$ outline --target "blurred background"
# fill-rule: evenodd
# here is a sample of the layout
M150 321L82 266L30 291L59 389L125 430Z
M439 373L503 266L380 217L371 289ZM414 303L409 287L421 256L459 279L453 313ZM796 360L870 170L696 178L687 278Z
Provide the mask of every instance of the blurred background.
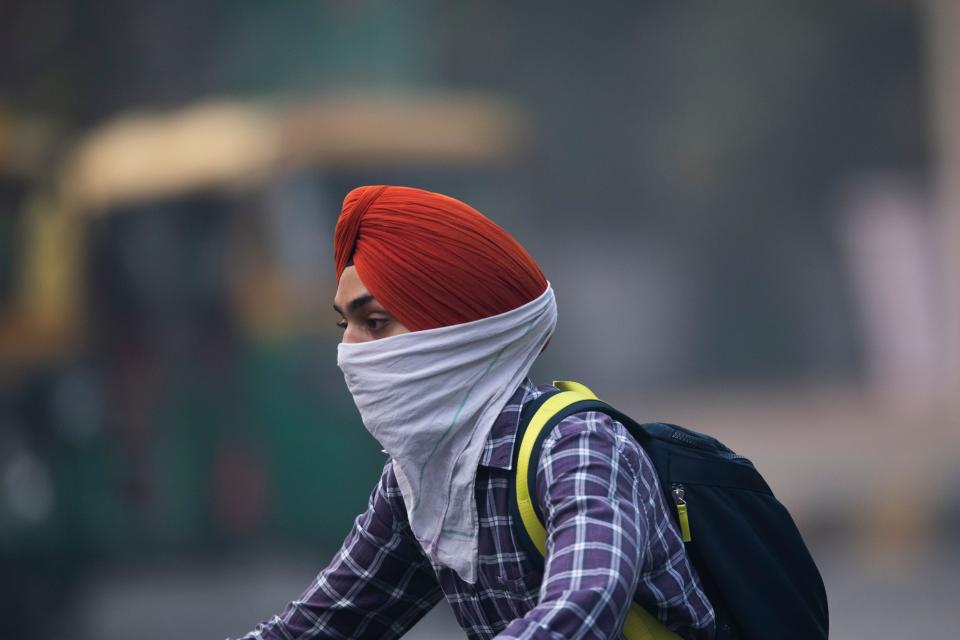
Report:
M515 235L541 264L557 291L561 326L533 377L580 379L640 420L670 420L716 435L753 460L797 520L826 579L834 638L954 637L960 624L954 588L960 575L960 43L960 2L863 0L836 2L534 2L166 0L3 0L0 9L0 608L4 639L219 638L241 635L300 593L335 551L379 474L384 454L362 427L336 365L332 230L344 194L361 183L407 184L447 193L473 204ZM443 603L409 637L463 637Z

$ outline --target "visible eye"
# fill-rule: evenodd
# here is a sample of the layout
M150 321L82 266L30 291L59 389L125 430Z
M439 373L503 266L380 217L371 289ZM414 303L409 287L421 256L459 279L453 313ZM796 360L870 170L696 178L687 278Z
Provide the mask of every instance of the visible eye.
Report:
M390 320L386 318L369 317L364 320L365 325L369 331L373 332L377 332L381 330L386 326L389 321Z
M345 319L341 319L336 322L336 326L343 330L347 329L347 322Z

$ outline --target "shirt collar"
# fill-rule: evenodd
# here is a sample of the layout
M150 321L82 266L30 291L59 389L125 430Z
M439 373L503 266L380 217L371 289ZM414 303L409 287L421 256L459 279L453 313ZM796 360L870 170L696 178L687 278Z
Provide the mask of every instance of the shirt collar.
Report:
M527 377L520 385L511 397L495 421L485 444L479 465L507 470L512 469L514 445L519 424L520 416L524 405L545 392L536 387Z

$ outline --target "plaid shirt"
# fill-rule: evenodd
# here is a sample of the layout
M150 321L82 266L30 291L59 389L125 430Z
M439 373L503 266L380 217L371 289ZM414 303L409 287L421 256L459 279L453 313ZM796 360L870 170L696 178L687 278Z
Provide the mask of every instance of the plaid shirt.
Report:
M479 521L479 563L477 584L464 583L451 569L431 565L412 535L392 465L388 462L371 496L367 511L358 517L339 552L300 598L290 603L282 614L260 625L243 640L303 640L311 638L399 638L443 597L451 604L457 620L470 639L618 638L629 604L634 598L685 639L708 640L714 638L714 613L687 558L681 539L661 492L651 461L622 425L602 413L586 412L563 419L545 439L537 472L537 497L546 521L548 555L543 572L526 554L515 538L508 497L515 438L522 406L552 387L536 387L526 380L501 412L488 439L476 476L476 499Z

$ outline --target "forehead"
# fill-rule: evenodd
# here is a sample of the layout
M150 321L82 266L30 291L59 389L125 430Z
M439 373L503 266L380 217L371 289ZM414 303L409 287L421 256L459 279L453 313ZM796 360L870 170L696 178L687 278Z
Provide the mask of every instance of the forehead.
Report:
M369 292L357 273L354 266L348 266L344 270L340 278L334 300L335 304L343 308L351 301L361 296L369 294Z

